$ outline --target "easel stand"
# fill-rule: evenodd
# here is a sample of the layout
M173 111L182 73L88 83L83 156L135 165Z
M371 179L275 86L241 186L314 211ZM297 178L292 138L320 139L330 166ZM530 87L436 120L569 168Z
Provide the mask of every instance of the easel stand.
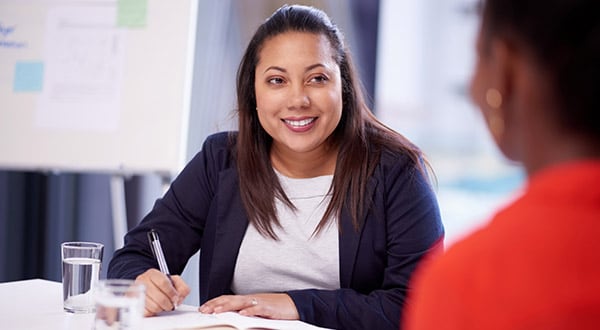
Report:
M113 224L113 237L115 250L123 247L124 241L124 237L128 230L127 212L125 190L125 181L127 177L122 174L113 174L110 178L110 194ZM160 190L155 192L163 195L167 191L172 181L172 176L163 173L160 177ZM155 191L156 188L152 188L151 191ZM158 182L154 182L155 185Z
M123 239L128 229L125 192L125 180L123 175L112 175L110 179L110 188L113 224L113 237L115 250L123 247L124 241Z

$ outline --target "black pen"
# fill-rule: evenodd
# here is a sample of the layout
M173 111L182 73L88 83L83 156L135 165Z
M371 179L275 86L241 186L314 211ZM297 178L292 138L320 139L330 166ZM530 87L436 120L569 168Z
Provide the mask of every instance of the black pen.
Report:
M172 284L173 284L163 251L161 245L158 234L153 228L147 234L151 249L154 255L154 256L158 263L160 271L168 277Z

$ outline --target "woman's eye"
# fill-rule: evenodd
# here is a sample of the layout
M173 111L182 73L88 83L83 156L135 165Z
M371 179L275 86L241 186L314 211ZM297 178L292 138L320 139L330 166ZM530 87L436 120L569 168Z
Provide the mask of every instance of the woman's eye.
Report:
M315 76L310 79L310 82L319 83L323 83L327 81L328 81L327 77L323 75L317 75L319 76Z
M267 82L271 84L278 85L283 84L284 82L284 80L282 78L278 77L274 77L267 80Z

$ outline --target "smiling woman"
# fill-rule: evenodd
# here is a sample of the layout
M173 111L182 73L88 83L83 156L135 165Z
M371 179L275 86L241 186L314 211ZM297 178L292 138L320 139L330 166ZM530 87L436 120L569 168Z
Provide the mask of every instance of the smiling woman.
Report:
M335 60L334 52L330 43L325 36L303 32L286 32L268 39L262 47L256 69L255 87L258 116L261 126L273 139L271 150L271 160L276 170L289 177L310 177L333 174L337 157L337 149L333 141L328 140L341 120L342 110L342 101L340 69ZM300 163L295 160L305 160Z
M418 148L400 134L388 128L377 120L365 104L359 82L341 33L324 12L312 7L284 5L258 28L244 54L237 75L238 131L218 133L207 138L202 149L180 174L163 197L141 223L127 234L125 247L117 252L110 265L109 277L134 278L148 286L146 314L151 315L171 309L189 293L188 285L177 275L172 276L173 284L159 271L145 240L146 231L154 228L163 237L165 257L173 274L180 274L190 257L200 248L200 313L235 311L247 315L278 319L297 319L323 327L342 329L397 329L411 275L423 256L442 247L443 232L437 203L429 181L427 164Z

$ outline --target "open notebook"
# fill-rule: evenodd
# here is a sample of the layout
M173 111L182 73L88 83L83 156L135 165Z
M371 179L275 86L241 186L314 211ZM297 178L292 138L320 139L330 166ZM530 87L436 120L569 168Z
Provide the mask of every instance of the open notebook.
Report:
M174 311L170 312L166 312L154 317L144 318L141 328L151 330L184 330L207 329L236 329L243 330L258 329L297 330L307 329L308 330L321 330L326 329L298 321L272 320L255 317L246 317L234 312L228 312L217 314L202 314L197 311L197 307L186 305L181 305Z

